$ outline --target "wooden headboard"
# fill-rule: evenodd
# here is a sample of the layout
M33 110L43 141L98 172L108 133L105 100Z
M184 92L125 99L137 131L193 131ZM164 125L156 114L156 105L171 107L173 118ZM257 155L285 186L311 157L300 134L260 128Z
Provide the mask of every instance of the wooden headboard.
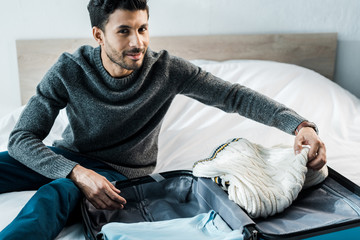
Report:
M155 37L151 37L150 46L152 50L158 51L164 49L168 50L171 54L182 57L186 59L204 59L220 61L234 59L246 59L269 60L299 65L313 70L321 74L330 79L333 79L337 42L337 33L321 33L319 34L274 34L252 35L222 35L200 36ZM19 72L20 87L22 104L25 104L35 92L35 88L49 68L53 65L62 52L73 52L82 45L90 45L95 46L98 44L92 39L50 39L48 40L16 40Z

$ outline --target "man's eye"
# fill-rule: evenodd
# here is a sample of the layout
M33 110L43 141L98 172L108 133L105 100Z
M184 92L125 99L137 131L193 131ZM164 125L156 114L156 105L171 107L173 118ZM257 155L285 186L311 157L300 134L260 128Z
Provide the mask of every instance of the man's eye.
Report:
M142 28L140 28L139 31L141 33L146 31L148 29L144 27Z
M126 34L130 31L127 29L121 29L121 31L120 29L118 33L122 34Z

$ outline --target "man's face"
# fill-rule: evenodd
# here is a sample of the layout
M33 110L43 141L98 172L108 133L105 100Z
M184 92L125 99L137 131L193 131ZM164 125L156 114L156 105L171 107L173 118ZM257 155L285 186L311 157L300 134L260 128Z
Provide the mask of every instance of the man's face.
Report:
M148 16L146 10L134 11L120 10L118 9L109 16L109 20L105 27L105 31L103 35L102 54L102 58L104 66L113 77L121 77L129 74L134 70L139 69L142 65L145 53L147 50L149 42L148 25Z

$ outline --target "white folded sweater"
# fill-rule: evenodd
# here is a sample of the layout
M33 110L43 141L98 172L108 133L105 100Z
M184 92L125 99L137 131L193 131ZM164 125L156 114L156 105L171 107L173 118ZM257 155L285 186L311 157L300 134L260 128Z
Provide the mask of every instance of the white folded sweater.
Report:
M251 142L245 139L233 139L217 148L210 158L198 161L194 164L193 171L194 176L212 178L216 181L219 177L222 183L228 192L229 198L238 204L253 218L270 216L283 211L286 208L296 199L301 189L312 186L321 182L327 177L328 173L326 165L319 171L314 171L306 167L307 161L308 147L304 147L300 154L295 155L292 146L276 146L269 148Z

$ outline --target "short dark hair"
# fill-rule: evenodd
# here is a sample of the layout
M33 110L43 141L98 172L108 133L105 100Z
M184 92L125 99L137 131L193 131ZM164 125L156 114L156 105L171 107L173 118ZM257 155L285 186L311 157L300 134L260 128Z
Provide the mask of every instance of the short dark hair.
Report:
M110 15L116 10L119 9L133 11L142 10L146 10L149 18L149 8L147 4L147 0L90 0L90 1L87 7L89 12L91 24L93 28L95 26L104 31Z

